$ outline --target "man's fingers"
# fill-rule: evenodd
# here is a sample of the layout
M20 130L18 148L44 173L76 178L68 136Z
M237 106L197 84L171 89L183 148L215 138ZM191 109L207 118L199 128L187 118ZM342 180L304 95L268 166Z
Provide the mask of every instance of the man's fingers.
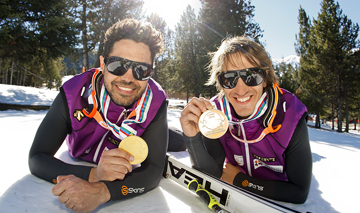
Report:
M52 194L55 196L60 196L65 190L66 192L66 188L65 184L59 183L55 185L52 189Z
M207 109L207 107L204 101L206 99L202 98L192 98L191 100L186 107L194 106L198 108L201 112L205 112Z
M69 199L69 197L64 194L60 194L62 195L59 195L58 199L60 203L66 203Z
M126 159L128 161L133 161L134 159L134 157L129 153L121 149L110 149L112 150L108 150L103 153L103 155L108 156L122 158Z
M55 185L52 189L52 193L54 196L58 196L62 194L64 191L65 190L58 185Z
M52 194L56 196L58 196L62 194L69 186L70 182L65 181L68 180L77 176L72 175L65 175L63 176L58 176L57 179L57 183L52 189Z
M213 109L213 107L212 103L208 100L204 98L201 97L200 100L203 104L204 103L207 110Z
M180 120L181 125L183 132L186 136L191 137L195 136L199 131L199 127L198 125L199 119L202 113L208 110L213 108L211 102L204 98L191 98L193 99L189 102L181 113Z
M185 125L187 123L193 125L195 124L197 127L199 119L199 118L200 117L191 113L189 113L184 116L180 118L185 121Z
M133 156L127 152L121 149L112 149L110 150L104 151L102 155L98 164L98 168L94 169L93 175L95 177L91 177L92 182L95 182L100 180L113 181L117 179L122 180L128 172L132 172L132 166L129 160L133 160Z
M202 112L206 112L205 111L213 108L213 106L210 101L202 97L198 98L192 98L192 99L189 103L190 105L194 105L198 107Z
M207 100L203 98L197 99L199 98L193 98L186 106L182 112L181 111L181 116L185 116L189 114L193 114L199 118L203 112L207 111L208 109L212 109L213 107L210 101Z
M132 170L132 166L129 161L130 158L133 162L133 156L127 152L121 149L113 149L111 150L106 151L106 154L103 154L100 159L99 165L101 164L112 167L116 167L115 168L111 170L113 170L117 171L119 168L119 166L124 166L126 167L128 172L131 172ZM124 156L126 157L121 157Z
M68 179L72 177L76 177L73 175L61 175L57 177L57 183L59 183L63 181L64 180Z

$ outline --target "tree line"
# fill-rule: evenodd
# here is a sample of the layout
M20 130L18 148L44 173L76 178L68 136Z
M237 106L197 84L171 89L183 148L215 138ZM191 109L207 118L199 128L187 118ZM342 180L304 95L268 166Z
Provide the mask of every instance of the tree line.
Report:
M349 123L354 123L354 129L356 129L356 123L359 123L360 113L360 89L359 85L360 79L360 53L358 35L359 31L359 27L357 23L353 23L343 12L340 7L339 3L332 0L323 0L320 4L320 11L317 17L311 20L304 9L300 6L298 18L299 32L296 36L295 49L300 59L300 65L294 67L289 64L282 63L274 67L280 80L280 86L295 94L307 107L310 113L316 114L315 127L320 129L322 121L332 120L332 129L335 129L335 121L337 121L336 126L341 127L345 126L345 132L349 132ZM338 128L337 131L342 132L344 128Z
M32 0L25 2L17 0L0 0L0 7L1 44L0 57L0 83L40 86L47 82L50 88L53 82L61 80L61 75L79 73L83 67L87 69L99 66L99 57L102 53L105 31L117 21L126 18L135 18L151 22L153 26L162 32L164 38L166 49L165 53L156 60L156 70L153 77L166 89L175 92L186 92L187 96L194 95L202 95L207 96L215 94L215 89L203 86L208 76L204 68L208 61L207 55L209 51L215 51L223 38L229 36L246 34L253 37L262 33L259 25L252 20L254 8L249 1L238 0L226 1L201 0L202 6L199 17L195 14L194 9L188 5L174 31L170 29L165 20L156 14L144 16L143 0ZM89 57L95 55L95 60Z
M349 118L360 118L360 92L358 84L360 81L360 56L358 35L359 31L359 25L351 21L342 11L338 2L335 3L334 0L324 0L320 4L321 8L316 19L310 20L304 9L300 6L298 19L299 23L299 32L295 46L297 53L300 57L300 64L298 72L300 86L297 91L300 98L306 105L309 111L316 113L316 127L320 127L320 120L321 116L331 118L333 130L334 128L334 120L337 119L338 132L342 132L343 118L345 118L345 131L349 132Z
M165 90L171 93L185 94L186 101L191 96L211 97L217 93L214 86L204 86L209 76L206 67L209 61L208 53L216 50L224 38L239 35L245 35L260 43L263 31L254 20L254 7L249 0L200 0L201 6L198 16L190 5L186 8L174 30L170 29L165 20L155 13L148 16L144 15L143 0L31 0L26 2L17 0L0 0L0 47L0 83L33 86L59 87L61 83L61 76L80 73L83 68L99 67L99 57L102 53L104 36L105 31L117 21L126 18L134 18L148 21L163 34L166 50L155 62L156 66L153 78L160 83ZM298 19L299 32L296 36L295 50L300 57L300 64L297 68L287 64L281 64L274 67L280 80L280 86L296 94L308 108L309 112L317 114L316 126L320 127L320 117L337 118L339 127L345 116L348 131L349 119L360 117L359 78L359 54L358 25L353 23L343 14L339 4L331 0L321 0L321 9L316 19L310 20L304 9L300 6Z

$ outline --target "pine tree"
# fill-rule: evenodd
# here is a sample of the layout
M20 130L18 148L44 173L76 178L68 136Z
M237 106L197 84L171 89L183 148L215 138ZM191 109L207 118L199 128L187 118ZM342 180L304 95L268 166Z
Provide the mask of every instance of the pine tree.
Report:
M65 0L51 0L23 1L16 0L12 1L0 1L0 24L1 28L0 33L1 38L0 41L0 58L11 58L15 60L30 60L37 55L43 54L47 53L47 57L56 58L66 53L74 47L76 42L76 26L73 22L67 15L68 6Z
M349 90L346 86L352 81L349 73L354 72L349 67L351 64L347 62L347 54L356 46L359 28L357 24L354 25L342 12L338 3L335 4L333 0L323 0L321 4L321 9L317 19L313 19L313 25L311 25L305 12L301 7L299 11L299 17L300 31L297 46L297 51L301 58L300 63L300 74L302 87L303 91L312 91L310 96L318 99L317 104L317 108L322 110L327 105L332 107L337 112L338 124L338 131L342 133L342 110L343 106L342 101L344 101L346 110L345 114L347 115ZM317 113L317 119L321 115Z
M228 0L224 1L216 0L200 0L202 7L199 13L199 27L198 27L200 39L198 45L199 52L201 56L199 60L199 67L204 70L204 75L207 79L209 76L205 68L209 62L208 53L216 51L224 38L229 37L245 35L260 43L258 38L262 37L262 31L258 23L253 20L255 7L251 5L251 1L247 0ZM214 96L217 92L215 86L203 86L202 93L206 96Z
M250 1L242 0L229 0L225 1L213 0L200 0L202 4L202 8L200 10L200 24L199 28L203 43L203 47L209 52L215 51L225 37L229 37L246 35L252 38L258 38L262 36L262 32L259 25L253 21L254 14L253 13L255 8Z
M358 25L352 25L351 21L344 15L342 13L339 3L335 4L333 0L324 0L321 4L321 11L319 14L318 19L314 22L313 33L317 44L316 49L318 66L324 75L332 76L334 80L330 82L326 81L330 86L330 84L334 85L335 91L333 95L337 100L338 122L338 131L342 133L342 101L347 102L345 94L348 92L343 90L346 83L346 72L348 69L348 64L345 63L345 59L348 52L355 47L355 40L357 37L359 29Z
M105 35L106 30L118 21L126 18L130 18L143 19L144 17L142 9L144 4L143 0L96 0L96 3L93 4L97 8L96 12L92 11L89 15L89 29L91 33L88 34L89 38L89 46L91 50L98 47L97 52L97 59L94 65L95 68L100 66L99 56L102 55L103 51Z
M200 96L202 87L205 83L204 72L199 66L199 59L200 55L198 46L199 44L198 25L198 21L193 8L189 5L188 5L182 16L180 21L176 27L175 47L176 67L179 75L183 82L183 87L187 95L187 101L192 92L196 97Z
M154 13L147 17L147 21L151 23L155 29L159 30L162 34L165 48L164 53L157 58L155 60L155 72L152 77L153 78L166 90L174 90L173 86L175 82L173 82L178 80L179 79L174 79L172 75L170 75L170 71L169 69L171 68L170 63L172 63L173 47L172 39L173 35L173 31L168 27L164 19L162 19L159 15L155 13L154 15Z
M360 117L360 88L357 83L360 82L360 49L353 49L349 53L345 59L345 63L348 64L347 69L345 72L344 81L344 85L345 105L346 127L346 132L350 131L349 130L349 123L351 119L356 119Z
M320 128L320 122L319 118L321 112L324 112L326 102L325 97L324 90L319 88L322 81L315 77L321 77L318 69L315 68L313 59L310 55L311 50L311 31L312 25L310 20L304 9L300 5L298 21L299 25L299 33L296 37L297 42L295 45L297 54L300 56L300 60L299 75L301 85L296 94L300 99L307 107L309 111L314 113L317 115L315 125L316 128Z
M296 91L299 87L299 82L297 74L297 70L290 64L285 64L287 63L283 62L278 66L277 67L277 71L281 72L280 73L280 78L279 76L280 83L280 87L285 89L293 93L297 92Z

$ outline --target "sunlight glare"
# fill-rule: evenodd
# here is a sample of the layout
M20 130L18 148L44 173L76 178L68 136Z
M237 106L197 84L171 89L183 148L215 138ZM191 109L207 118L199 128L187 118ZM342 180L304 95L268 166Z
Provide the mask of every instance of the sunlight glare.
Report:
M152 13L156 13L165 20L165 21L169 28L173 29L174 30L175 29L175 25L180 21L181 16L188 5L189 5L195 10L195 14L198 14L201 4L199 0L170 0L172 1L166 0L144 0L144 5L143 7L146 14L147 15L151 15Z

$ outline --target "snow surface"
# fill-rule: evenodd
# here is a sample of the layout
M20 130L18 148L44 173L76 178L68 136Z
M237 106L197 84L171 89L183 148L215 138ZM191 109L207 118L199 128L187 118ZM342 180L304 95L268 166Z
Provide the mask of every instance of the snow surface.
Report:
M27 163L28 153L38 126L47 112L46 110L40 111L26 110L22 111L9 110L0 112L0 132L1 136L0 149L0 158L2 173L0 180L0 212L72 212L58 202L57 198L50 193L53 185L30 174ZM339 133L332 131L309 128L309 132L313 161L313 175L310 193L305 204L299 205L280 202L281 204L303 212L354 212L358 207L358 192L360 191L359 174L356 163L360 153L360 135L358 131L351 133ZM211 212L200 199L187 190L167 179L162 179L158 187L150 192L135 198L103 204L93 212ZM6 85L0 84L0 103L44 105L49 105L58 92L50 90ZM180 128L179 118L181 110L170 108L168 112L168 119L169 125ZM67 145L63 145L55 156L67 162L81 164L85 163L71 158L66 151ZM186 153L179 154L183 163L190 163ZM181 100L170 100L170 106L185 103ZM315 125L309 121L308 125Z

